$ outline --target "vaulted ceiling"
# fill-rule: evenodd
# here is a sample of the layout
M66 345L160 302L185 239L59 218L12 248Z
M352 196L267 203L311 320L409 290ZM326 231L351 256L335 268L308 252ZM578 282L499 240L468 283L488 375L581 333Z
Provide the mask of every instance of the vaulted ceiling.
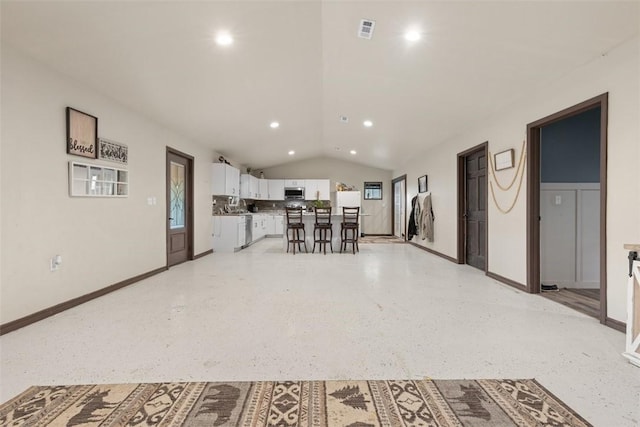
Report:
M561 1L550 2L313 1L141 1L129 2L99 1L67 2L1 1L2 44L9 44L55 69L195 141L208 146L248 167L263 168L299 159L326 155L391 170L435 143L440 143L516 102L533 89L599 57L639 33L639 2L601 2ZM372 39L357 37L361 19L376 21ZM219 46L214 41L215 35L224 29L234 37L231 46ZM405 30L416 29L422 38L411 43L404 38ZM272 120L281 123L277 130L269 127ZM372 120L372 127L363 126L363 120ZM348 123L341 122L340 116L348 116Z

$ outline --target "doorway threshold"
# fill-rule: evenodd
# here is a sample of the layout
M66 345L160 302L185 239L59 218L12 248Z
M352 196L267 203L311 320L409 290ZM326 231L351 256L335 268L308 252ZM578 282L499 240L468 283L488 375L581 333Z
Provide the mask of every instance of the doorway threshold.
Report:
M540 292L541 296L566 306L579 312L599 320L600 318L600 312L599 289L594 289L562 288L556 291Z

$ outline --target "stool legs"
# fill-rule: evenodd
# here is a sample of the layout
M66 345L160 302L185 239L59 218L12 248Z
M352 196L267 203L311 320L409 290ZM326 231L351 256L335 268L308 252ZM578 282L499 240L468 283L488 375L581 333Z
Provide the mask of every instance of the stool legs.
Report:
M358 240L358 229L349 227L343 227L341 231L341 246L340 253L347 250L347 244L350 243L352 244L352 251L354 255L358 251L359 253ZM351 232L351 236L349 238L349 232Z
M292 244L294 256L296 252L296 244L299 252L303 251L301 245L303 243L305 252L309 252L306 245L306 233L304 228L291 227L287 229L287 252L289 252L290 244ZM302 231L302 239L300 236L300 231ZM289 235L290 230L292 234Z
M315 249L316 245L321 245L321 249L326 256L326 244L329 243L331 252L333 252L332 243L332 229L323 227L314 227L314 234L313 236L314 240L314 244L313 248L312 253L315 253ZM327 231L329 231L331 237L327 240Z

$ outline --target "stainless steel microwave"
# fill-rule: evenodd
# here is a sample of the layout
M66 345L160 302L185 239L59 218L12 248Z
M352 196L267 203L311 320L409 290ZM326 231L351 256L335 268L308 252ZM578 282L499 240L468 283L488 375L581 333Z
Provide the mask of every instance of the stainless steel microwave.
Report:
M304 200L304 188L302 187L289 187L285 188L285 200Z

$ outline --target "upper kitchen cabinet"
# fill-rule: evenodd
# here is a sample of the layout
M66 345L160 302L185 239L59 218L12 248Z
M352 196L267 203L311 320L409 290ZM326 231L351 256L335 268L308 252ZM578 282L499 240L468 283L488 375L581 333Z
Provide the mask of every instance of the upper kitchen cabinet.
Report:
M285 180L281 179L268 179L268 200L284 200L285 198L284 196Z
M213 163L211 168L212 172L211 177L211 191L212 195L235 196L239 196L240 192L240 173L239 169L225 163Z
M257 179L258 183L258 199L261 200L269 200L269 189L268 180L266 179Z
M303 179L285 179L285 187L305 187L305 180Z
M240 197L247 199L259 199L259 179L249 174L242 174L240 178Z
M305 182L305 200L330 200L330 180L326 179L306 179Z

